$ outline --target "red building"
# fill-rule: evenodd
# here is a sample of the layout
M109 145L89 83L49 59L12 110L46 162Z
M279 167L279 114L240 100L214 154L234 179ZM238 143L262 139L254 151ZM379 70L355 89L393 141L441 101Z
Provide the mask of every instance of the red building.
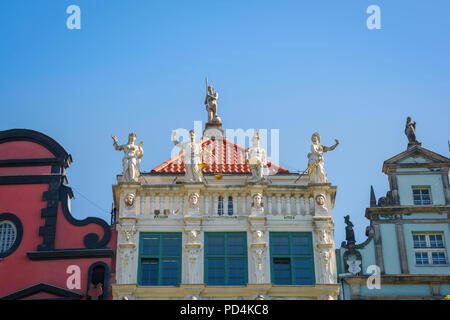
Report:
M115 252L117 237L116 230L102 219L91 217L81 220L74 219L70 211L70 200L73 196L72 190L67 184L66 170L72 162L71 155L55 140L37 131L21 129L0 131L0 299L111 299L111 286L115 278Z

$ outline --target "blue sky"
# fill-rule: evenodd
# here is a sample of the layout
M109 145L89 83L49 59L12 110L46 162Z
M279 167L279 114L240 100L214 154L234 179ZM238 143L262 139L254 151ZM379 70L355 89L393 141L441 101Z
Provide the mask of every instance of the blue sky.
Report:
M23 128L38 130L56 139L72 154L74 161L68 172L69 184L76 190L72 208L74 217L99 216L108 221L112 200L111 186L121 171L121 154L113 149L111 134L118 136L120 144L125 142L130 131L136 132L140 141L144 141L144 157L140 168L147 172L169 158L172 149L171 130L178 128L192 128L194 120L207 120L204 105L204 80L207 75L219 93L219 112L225 128L280 129L280 165L292 170L306 169L311 133L319 131L324 145L332 145L337 137L341 142L337 149L325 155L325 167L329 180L338 187L334 212L336 247L345 237L343 216L349 214L355 226L356 241L362 242L368 221L363 215L369 203L370 184L374 186L377 198L383 196L388 189L387 178L381 171L383 161L405 150L408 142L403 132L407 115L417 122L417 138L430 150L448 156L450 105L450 36L449 2L444 0L424 1L252 1L247 1L37 0L0 1L0 130ZM381 30L370 30L366 27L367 7L373 3L381 8ZM81 30L68 30L66 9L71 3L81 7Z

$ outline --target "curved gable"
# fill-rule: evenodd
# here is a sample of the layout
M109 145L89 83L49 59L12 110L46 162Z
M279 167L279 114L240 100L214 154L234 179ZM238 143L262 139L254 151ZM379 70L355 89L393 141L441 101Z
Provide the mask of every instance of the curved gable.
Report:
M72 161L71 155L57 142L53 139L46 135L37 131L26 129L12 129L10 130L0 131L0 160L7 160L30 159L41 159L56 158L62 162L63 162L65 167L68 167Z

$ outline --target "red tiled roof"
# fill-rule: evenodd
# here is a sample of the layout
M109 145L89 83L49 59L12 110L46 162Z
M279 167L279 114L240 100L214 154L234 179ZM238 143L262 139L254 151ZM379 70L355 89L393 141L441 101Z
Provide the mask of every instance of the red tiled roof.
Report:
M217 140L208 140L202 141L202 148L212 153L212 155L206 151L202 161L208 165L202 169L202 173L230 173L239 174L252 173L247 163L245 161L245 148L236 144L225 138ZM150 172L155 173L185 173L184 156L184 150L182 152L155 168ZM289 173L289 171L268 161L269 174L284 173Z

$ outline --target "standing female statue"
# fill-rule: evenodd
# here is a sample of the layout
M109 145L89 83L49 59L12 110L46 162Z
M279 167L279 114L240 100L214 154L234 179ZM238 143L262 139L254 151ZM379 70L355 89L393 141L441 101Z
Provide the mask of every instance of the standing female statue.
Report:
M245 157L245 161L249 163L249 167L252 173L252 182L260 182L266 179L268 175L268 168L266 155L266 151L260 147L260 139L259 134L256 128L254 135L252 139L253 146L246 150Z
M327 177L324 168L323 153L329 151L334 150L337 146L339 144L339 140L335 138L336 144L330 147L320 145L320 136L317 132L312 135L311 141L312 139L311 151L308 155L308 177L312 183L327 183Z
M407 117L407 119L405 129L405 135L407 136L409 143L409 145L416 144L419 142L416 140L415 127L416 129L416 124L415 120L414 122L411 121L411 117Z
M116 136L112 135L112 138L114 141L113 145L115 149L119 151L122 150L124 151L124 156L122 161L123 165L123 182L137 182L139 176L140 160L143 155L143 150L142 148L143 142L140 142L138 147L135 143L136 139L136 133L129 133L128 143L124 145L118 145L117 142L118 140Z

